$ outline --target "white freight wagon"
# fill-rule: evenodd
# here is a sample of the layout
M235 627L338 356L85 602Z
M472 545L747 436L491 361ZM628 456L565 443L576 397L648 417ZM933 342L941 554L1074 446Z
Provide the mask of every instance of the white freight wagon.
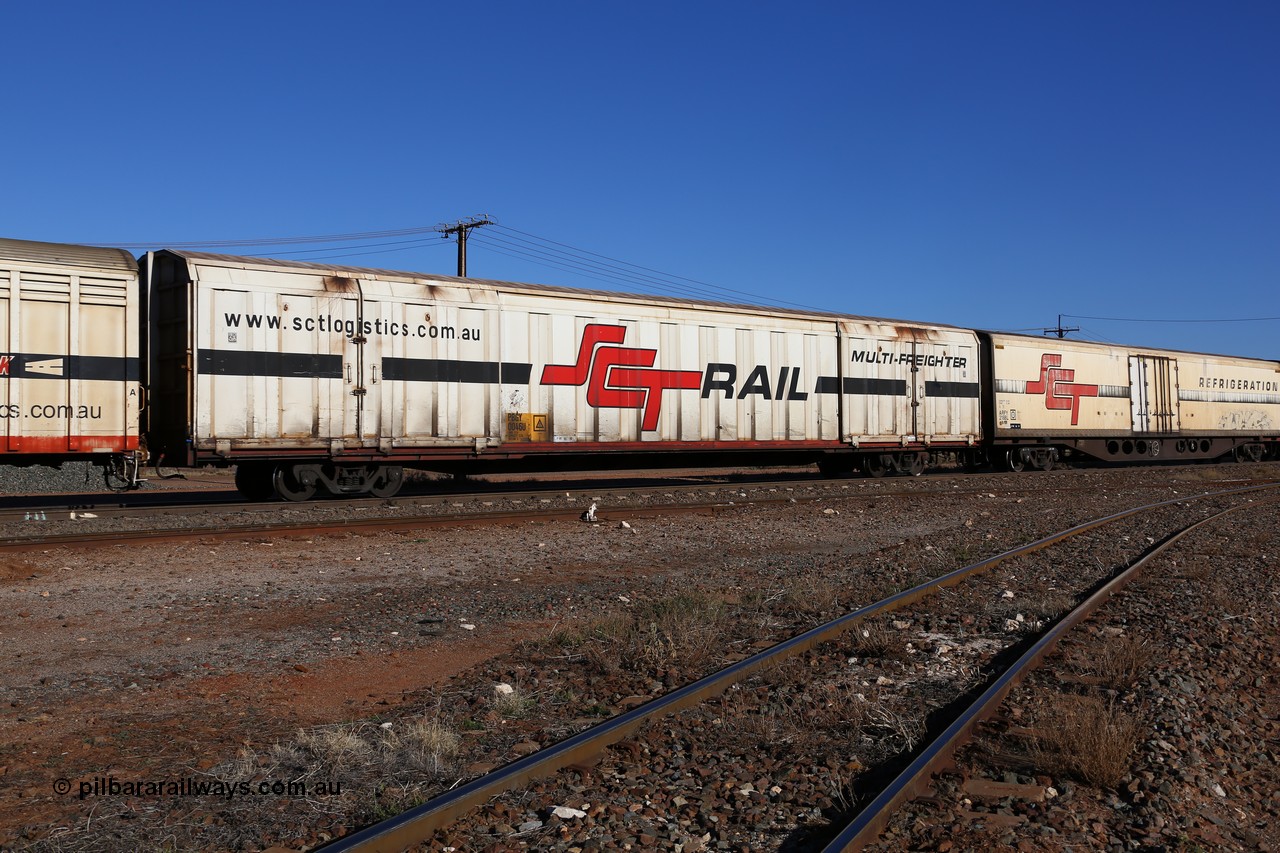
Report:
M893 469L918 475L926 461L922 453L895 454L888 451L891 445L941 450L973 446L981 440L980 414L979 343L974 331L944 326L928 326L865 318L851 318L840 321L841 380L845 403L842 438L853 447L877 452L861 455L866 472L877 476Z
M929 450L971 447L980 440L976 333L959 329L671 299L163 250L149 255L151 392L166 405L152 409L148 430L153 450L175 464L238 464L238 484L246 493L304 499L316 491L394 493L404 465L469 472L506 468L603 467L733 460L821 462L829 469L852 468L860 451L874 474L894 468L918 472Z
M1003 334L990 334L992 405L990 423L995 444L1014 454L1012 463L1052 464L1051 446L1073 449L1099 458L1120 461L1162 458L1214 458L1233 451L1241 459L1262 459L1266 442L1280 432L1280 364L1271 361Z
M0 239L0 430L0 453L5 464L57 463L71 459L115 457L116 474L125 457L134 460L139 446L140 365L139 348L138 268L135 259L124 250L4 239Z

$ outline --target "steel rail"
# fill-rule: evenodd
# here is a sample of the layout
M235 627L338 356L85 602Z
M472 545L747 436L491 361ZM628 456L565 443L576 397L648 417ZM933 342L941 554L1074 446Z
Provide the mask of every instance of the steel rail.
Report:
M995 714L1010 691L1054 649L1069 630L1090 616L1118 591L1134 579L1150 561L1197 529L1236 511L1274 503L1262 504L1243 504L1226 509L1191 524L1167 538L1128 568L1111 579L1080 605L1058 621L1034 643L925 749L823 849L823 853L846 853L860 850L878 838L894 811L929 787L932 775L954 766L954 750L971 737L978 723Z
M0 523L74 521L89 514L92 518L184 515L196 511L263 514L286 512L304 513L313 510L430 506L463 501L471 503L486 501L534 501L571 491L581 503L602 499L607 495L646 495L659 492L680 495L705 492L739 494L746 491L787 488L811 489L823 494L797 496L797 500L903 497L933 494L955 495L991 491L991 487L960 491L939 492L921 491L879 491L863 493L849 491L846 482L803 476L738 481L711 478L701 482L655 482L652 477L637 485L613 481L549 483L535 487L525 483L514 486L496 486L483 490L434 490L409 493L390 498L359 497L292 503L271 500L246 502L233 490L194 492L172 492L175 498L165 503L165 493L153 492L97 503L81 501L91 495L71 495L77 502L67 503L64 495L42 496L28 505L6 507L0 504ZM634 511L631 504L611 503L608 512ZM778 498L745 498L756 503L780 502ZM1030 489L1000 489L1007 494L1021 493ZM687 481L691 474L678 478ZM476 518L488 513L476 513Z
M295 537L321 535L345 532L502 524L529 522L577 520L583 515L579 508L467 513L451 513L358 519L332 519L301 522L274 523L175 528L161 530L115 531L79 534L59 534L12 537L0 537L0 551L42 550L57 547L117 546L132 542L180 541L195 538L234 539L266 535ZM643 518L682 514L706 514L756 504L780 503L791 499L785 498L736 503L723 502L624 508L628 518ZM597 516L597 523L610 521L609 517L602 513ZM796 501L813 501L822 499L805 497Z
M84 533L34 533L26 535L0 536L0 551L22 551L60 547L120 546L129 542L181 541L195 537L231 539L261 536L313 536L327 533L546 521L573 520L580 516L579 508L547 508L528 510L492 510L463 513L450 512L356 519L275 522ZM620 517L640 518L713 512L746 505L766 506L794 501L808 503L827 500L874 500L899 497L915 498L944 497L989 492L992 487L946 491L883 491L859 492L822 490L823 494L762 497L683 504L650 505L612 504L599 516L601 522ZM72 518L91 509L93 518L185 515L195 508L220 513L264 513L332 508L335 504L289 504L266 502L245 503L218 501L213 503L47 509L22 511L40 518L24 519L36 524L61 521L46 515L68 512ZM383 499L356 499L343 503L342 508L432 506L428 501L534 500L561 490L556 488L535 491L470 493L463 495L428 495ZM783 487L801 481L783 480L744 484L716 484L714 492ZM641 487L634 491L697 492L708 489L706 483ZM1000 487L1004 495L1038 492L1044 489ZM0 510L0 523L17 520L15 511ZM1275 484L1276 480L1239 481L1262 486ZM581 490L581 501L593 500L591 490Z
M138 518L189 515L196 512L263 515L291 512L322 511L340 506L343 510L401 508L460 502L534 501L570 491L581 501L609 499L609 512L631 511L632 504L612 501L632 495L759 492L768 489L808 489L821 494L797 496L797 500L870 500L901 498L955 497L999 491L1002 496L1041 493L1047 487L1018 476L1016 484L975 486L944 491L924 487L890 488L895 483L875 480L852 481L799 475L785 478L738 481L709 478L701 482L659 482L575 481L571 484L550 483L535 489L524 482L517 488L496 487L479 491L429 491L405 493L391 498L356 497L295 503L272 501L245 502L234 489L195 491L149 492L98 500L91 494L32 496L29 504L12 503L13 499L0 497L0 525L34 523L78 523L109 518ZM1059 483L1048 487L1057 493L1090 490L1094 487ZM935 483L950 479L964 480L960 475L942 474L923 480L899 481L905 483ZM1217 485L1276 483L1275 479L1248 478L1222 482ZM765 503L776 499L750 496L743 500ZM863 490L861 486L880 483L880 489ZM678 478L687 481L691 474ZM859 488L849 488L854 481Z
M1136 507L1081 524L944 575L847 614L737 662L720 671L657 698L645 704L455 788L423 804L322 846L324 853L395 853L420 843L464 813L517 785L545 777L569 766L592 764L608 746L625 738L650 719L691 706L717 695L762 667L802 653L841 634L871 616L892 612L928 595L986 571L1011 558L1029 554L1088 531L1148 511L1188 501L1235 495L1276 487L1268 484L1176 498Z
M629 494L761 491L770 488L809 489L822 492L831 499L870 499L968 495L998 491L1003 495L1039 493L1047 487L1030 476L1008 475L1009 483L952 489L947 491L929 489L927 485L952 480L964 482L970 475L944 473L921 479L826 479L803 473L790 476L771 474L774 479L733 479L686 474L659 481L652 478L628 481L606 480L508 484L491 484L481 491L472 487L454 490L407 488L395 498L351 497L292 503L275 500L246 502L233 488L142 492L123 495L86 493L13 496L0 496L0 523L77 521L87 513L98 518L176 515L202 510L220 513L246 513L261 514L331 509L400 507L464 501L531 501L570 491L584 501L608 495ZM1275 478L1251 478L1221 481L1216 485L1275 483ZM1049 486L1056 492L1083 491L1093 487L1059 483ZM1170 480L1170 484L1194 485L1188 481ZM706 480L687 482L696 476L704 476ZM867 485L880 485L879 489L863 490ZM623 504L611 504L611 509L623 508Z

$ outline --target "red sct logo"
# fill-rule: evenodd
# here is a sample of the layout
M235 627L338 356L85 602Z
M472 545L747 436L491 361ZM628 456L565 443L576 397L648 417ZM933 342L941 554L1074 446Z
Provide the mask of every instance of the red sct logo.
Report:
M626 330L623 326L591 324L584 328L576 363L571 365L546 365L540 378L543 385L587 386L586 397L588 404L594 408L609 407L643 409L642 429L648 431L657 429L660 412L662 391L668 389L697 389L701 387L702 371L652 369L658 350L616 346L624 341Z
M1078 384L1073 382L1075 370L1061 368L1062 354L1043 354L1039 381L1027 381L1026 394L1044 394L1046 408L1052 410L1071 410L1071 425L1078 425L1080 402L1081 397L1098 397L1099 389L1098 385Z

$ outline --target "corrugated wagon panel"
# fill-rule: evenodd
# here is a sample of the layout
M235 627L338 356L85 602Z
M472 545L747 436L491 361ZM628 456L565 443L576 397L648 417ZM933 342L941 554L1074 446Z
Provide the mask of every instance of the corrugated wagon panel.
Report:
M839 449L840 441L873 439L878 444L971 439L977 432L975 378L951 370L969 332L897 325L872 320L494 283L169 252L190 266L201 286L194 437L200 449L233 461L242 453L345 454L360 450L369 461L470 458L447 450L486 453L505 447L508 455L688 448L703 441L716 450ZM891 354L883 360L852 360L853 344Z
M0 452L43 455L64 458L85 454L119 453L138 447L137 411L140 399L137 312L137 268L131 256L119 250L0 240L0 381L4 387L0 400L3 440Z
M1273 436L1280 432L1280 365L1269 361L1068 340L1045 340L1013 335L992 334L994 416L998 437L1176 435L1242 437Z
M1071 341L999 336L992 336L993 383L996 434L1010 437L1061 434L1122 435L1132 432L1129 349Z
M1250 359L1236 359L1223 357L1183 354L1177 357L1178 403L1182 430L1209 435L1275 435L1280 432L1280 364Z
M844 402L846 435L857 444L879 444L900 442L971 444L981 437L978 343L975 333L950 327L914 326L857 321L841 323L846 366L841 380Z

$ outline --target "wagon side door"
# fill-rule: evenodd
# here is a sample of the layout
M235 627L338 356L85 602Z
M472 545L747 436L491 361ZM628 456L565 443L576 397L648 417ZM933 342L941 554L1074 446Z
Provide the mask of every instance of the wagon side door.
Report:
M979 417L979 387L977 377L977 340L957 338L953 340L922 340L916 343L914 380L917 417L914 432L926 440L960 440L977 434Z
M379 397L382 385L379 375L380 336L375 333L380 317L381 303L361 298L344 298L341 303L341 327L333 333L343 339L340 343L343 354L342 383L343 440L347 446L356 447L376 444L381 422Z
M1129 359L1129 369L1132 427L1134 433L1165 433L1179 431L1180 423L1176 359L1161 356L1131 355Z

